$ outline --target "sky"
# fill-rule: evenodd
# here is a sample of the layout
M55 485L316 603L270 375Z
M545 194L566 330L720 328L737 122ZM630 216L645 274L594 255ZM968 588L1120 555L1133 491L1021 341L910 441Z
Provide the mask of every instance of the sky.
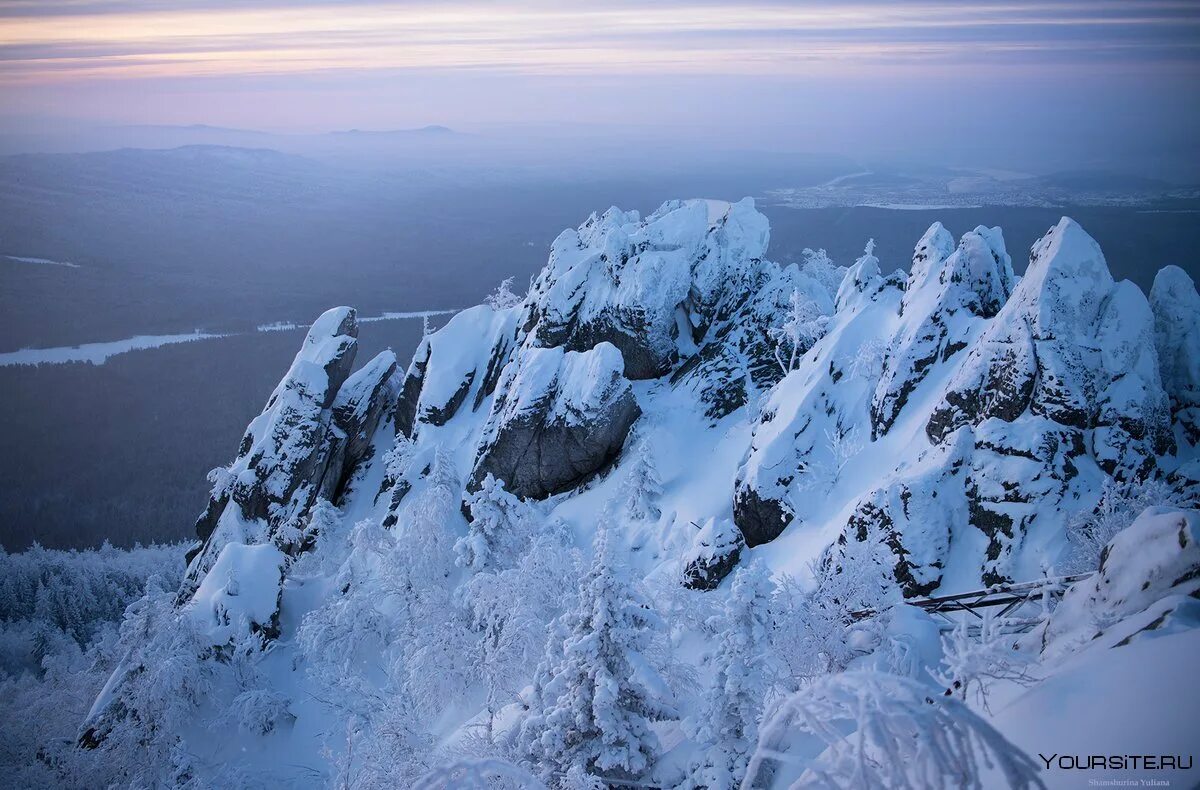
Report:
M1200 2L774 2L736 3L700 0L565 2L462 1L369 3L312 0L0 0L0 124L205 124L285 131L448 125L455 128L584 127L624 134L679 135L725 145L796 150L833 150L929 156L945 150L1003 150L1047 157L1194 159L1200 118Z

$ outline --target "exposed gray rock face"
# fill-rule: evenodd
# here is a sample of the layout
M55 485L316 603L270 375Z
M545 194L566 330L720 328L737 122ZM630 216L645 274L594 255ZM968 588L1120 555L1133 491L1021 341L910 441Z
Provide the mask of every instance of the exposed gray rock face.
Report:
M720 303L702 346L683 363L671 377L672 383L693 393L711 419L717 420L744 406L752 394L762 393L772 388L819 338L828 317L833 311L832 295L826 287L794 265L783 267L767 262L757 262L745 279L747 290L729 295ZM782 339L787 321L796 321L795 342Z
M1168 266L1160 270L1155 278L1150 294L1150 304L1154 314L1155 342L1162 373L1163 383L1170 402L1172 417L1179 430L1179 440L1193 446L1200 444L1200 321L1196 320L1200 312L1200 297L1191 278L1180 267Z
M737 565L745 542L739 529L729 520L709 519L696 535L691 548L684 557L684 585L690 589L705 590L717 589L720 583Z
M349 376L357 348L357 327L354 309L342 307L325 312L313 325L286 376L276 388L263 411L248 427L234 461L227 468L216 471L212 496L196 527L201 543L189 556L189 566L180 598L189 596L228 542L259 543L275 537L285 550L296 551L304 544L300 536L310 508L318 495L333 500L339 498L358 462L369 452L371 435L395 404L395 356L384 351L354 376Z
M734 520L744 536L747 547L752 547L772 541L779 536L792 520L793 514L790 508L780 500L762 496L754 486L742 485L735 490L734 507ZM787 484L790 480L782 480L776 482Z
M540 499L584 484L613 461L620 452L628 432L641 413L628 381L623 375L624 364L619 351L611 344L603 343L588 351L578 352L554 348L525 348L504 368L497 386L497 393L472 472L469 487L474 490L489 473L504 483L506 491L525 499Z
M360 461L366 457L371 449L371 440L384 417L395 402L396 394L395 372L397 367L396 354L388 350L381 353L348 378L339 391L332 408L332 422L326 448L328 458L327 467L322 477L318 495L336 504L346 493L347 485Z
M536 346L584 351L606 341L621 351L628 379L646 379L665 375L680 357L680 344L687 348L705 335L725 294L747 292L742 282L765 252L769 235L768 224L749 199L736 204L700 200L667 202L643 221L638 214L611 208L600 216L594 214L576 230L564 231L553 243L549 262L532 286L521 327Z

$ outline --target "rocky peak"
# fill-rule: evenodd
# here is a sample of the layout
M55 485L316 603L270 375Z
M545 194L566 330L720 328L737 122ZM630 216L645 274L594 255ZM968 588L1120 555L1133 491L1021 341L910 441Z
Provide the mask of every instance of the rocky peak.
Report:
M553 242L549 263L530 290L523 327L534 345L583 351L601 342L610 342L623 353L626 375L632 379L656 378L667 372L680 357L679 345L689 346L706 332L724 295L741 284L752 261L762 258L769 238L768 223L748 198L736 204L699 200L667 202L643 221L637 213L610 209L601 217L594 216L574 231L566 231Z
M1194 446L1200 443L1200 324L1196 321L1200 313L1200 297L1191 278L1180 267L1168 266L1160 270L1155 278L1150 294L1150 304L1154 315L1155 343L1162 372L1163 383L1168 396L1173 417L1179 428L1180 440Z

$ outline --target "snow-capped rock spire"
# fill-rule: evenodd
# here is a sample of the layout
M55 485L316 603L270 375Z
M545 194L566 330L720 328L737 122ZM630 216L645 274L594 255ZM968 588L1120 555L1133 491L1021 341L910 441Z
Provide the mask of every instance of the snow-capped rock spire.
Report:
M1191 278L1178 266L1165 266L1156 275L1150 294L1150 301L1155 321L1155 344L1158 354L1164 386L1170 399L1173 418L1179 427L1182 439L1192 445L1200 444L1200 322L1196 321L1200 313L1200 297Z

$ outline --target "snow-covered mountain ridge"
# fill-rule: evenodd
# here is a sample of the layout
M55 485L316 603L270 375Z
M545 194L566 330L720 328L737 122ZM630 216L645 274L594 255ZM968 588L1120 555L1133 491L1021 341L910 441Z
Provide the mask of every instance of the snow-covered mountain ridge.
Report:
M536 712L571 662L541 652L548 628L564 645L591 620L568 617L579 575L598 531L597 551L660 599L628 610L630 630L655 628L640 612L660 608L678 672L670 706L639 685L638 716L667 724L586 764L595 774L681 777L704 734L690 727L684 688L712 672L701 611L734 603L742 593L723 580L737 568L819 585L821 569L880 561L905 598L942 594L1096 568L1095 557L1073 540L1081 519L1111 506L1115 492L1150 486L1164 499L1194 507L1200 495L1200 296L1181 269L1163 268L1148 298L1129 282L1113 282L1098 244L1076 223L1065 217L1032 248L1025 276L1016 278L1000 228L975 228L957 239L937 223L918 241L910 270L886 273L871 247L848 268L813 252L802 265L768 261L768 220L746 201L671 201L646 217L612 208L555 239L548 262L523 299L505 294L458 314L424 339L404 372L389 351L355 369L356 311L342 306L322 314L228 467L214 471L212 493L177 603L188 616L203 661L247 661L256 667L237 704L273 712L261 726L259 767L333 737L329 699L313 689L348 681L381 709L347 718L347 735L328 751L317 775L371 777L347 753L355 726L375 734L404 725L404 747L422 755L461 741L473 723L505 754L557 754L537 733L556 725ZM129 657L93 708L82 742L99 748L122 727L146 660ZM1085 605L1082 586L1042 626L1045 645L1067 651L1070 607L1135 616L1172 595L1186 599L1194 583L1171 579L1152 600L1110 605L1099 586ZM502 636L523 659L496 687L471 672ZM209 733L207 752L189 756L189 776L210 776L231 736ZM498 600L525 625L511 634L480 606ZM579 586L578 601L615 585L595 569ZM1196 541L1193 516L1180 540L1186 577Z

